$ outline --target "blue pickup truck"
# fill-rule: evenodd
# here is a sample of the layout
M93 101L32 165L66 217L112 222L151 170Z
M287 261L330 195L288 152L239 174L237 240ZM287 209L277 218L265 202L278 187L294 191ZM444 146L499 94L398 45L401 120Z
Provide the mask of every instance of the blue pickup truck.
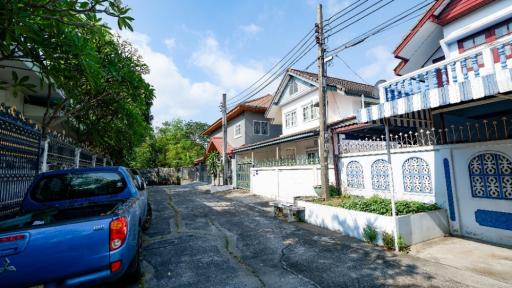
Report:
M115 281L125 274L135 278L141 272L142 242L141 231L147 229L151 222L151 211L144 182L136 170L132 170L122 167L103 167L99 168L70 169L39 174L30 186L22 204L21 212L15 217L0 221L0 287L80 287Z

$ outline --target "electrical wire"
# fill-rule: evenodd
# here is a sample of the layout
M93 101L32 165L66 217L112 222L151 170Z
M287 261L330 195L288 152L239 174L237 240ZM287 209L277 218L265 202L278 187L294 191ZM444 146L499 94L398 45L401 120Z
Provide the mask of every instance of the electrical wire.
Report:
M312 33L314 32L314 28L312 28L302 39L277 62L264 74L253 83L242 91L240 92L236 95L228 99L228 103L233 101L241 96L246 92L253 87L269 74L281 63L295 50L296 50L290 58L290 59L294 57L297 52L310 40L314 38L313 37ZM280 67L282 66L284 65L280 65ZM271 75L269 78L272 77ZM296 48L299 47L298 49Z

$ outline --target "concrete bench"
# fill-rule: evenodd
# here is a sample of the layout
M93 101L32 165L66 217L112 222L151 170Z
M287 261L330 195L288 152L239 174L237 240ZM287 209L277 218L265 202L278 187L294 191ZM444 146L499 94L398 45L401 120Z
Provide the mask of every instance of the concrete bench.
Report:
M305 211L303 210L306 208L297 206L292 203L285 202L281 201L272 201L268 203L270 204L268 205L273 206L274 210L274 215L275 217L284 216L284 214L286 214L288 223L289 222L293 222L301 220L300 219L300 215L301 211Z

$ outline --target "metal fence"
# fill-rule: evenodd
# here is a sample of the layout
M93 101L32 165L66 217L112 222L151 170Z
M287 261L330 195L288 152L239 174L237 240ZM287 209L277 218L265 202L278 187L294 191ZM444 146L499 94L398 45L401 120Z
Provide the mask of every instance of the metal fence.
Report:
M438 145L457 144L481 142L494 141L512 139L512 114L488 119L474 119L456 124L451 124L443 128L437 128L425 129L419 128L393 134L390 134L390 148L393 149L428 146ZM375 136L370 135L359 140L342 140L339 146L343 154L350 153L369 152L386 150L385 135Z
M77 149L77 145L56 133L49 133L46 141L41 140L41 130L13 108L0 104L0 216L11 214L17 211L26 192L33 179L40 171L44 171L78 167L90 167L95 166L96 154L84 149ZM105 156L100 156L102 166L108 162L112 164Z
M17 210L22 200L24 195L34 176L38 173L40 140L41 134L39 129L24 119L22 115L18 113L13 109L9 109L2 105L0 108L0 216L11 213Z

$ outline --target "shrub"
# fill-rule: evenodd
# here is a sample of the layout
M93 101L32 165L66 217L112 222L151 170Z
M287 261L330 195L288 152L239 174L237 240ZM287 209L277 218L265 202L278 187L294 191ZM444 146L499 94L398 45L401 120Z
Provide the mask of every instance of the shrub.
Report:
M382 237L384 246L388 249L394 249L394 237L391 233L383 232ZM402 236L399 233L398 238L398 245L399 251L407 251L408 249L408 247L406 243Z
M333 198L328 201L324 201L320 199L314 202L322 204L353 210L372 213L389 216L392 215L391 200L383 198L377 195L367 198L356 196L352 196L344 194L339 197ZM416 201L402 200L396 202L397 215L404 215L436 210L440 208L435 204L428 204Z
M371 224L367 224L363 230L363 239L367 242L372 244L376 244L378 233L375 227Z
M341 195L341 191L334 185L329 185L329 196L332 197L337 197Z

